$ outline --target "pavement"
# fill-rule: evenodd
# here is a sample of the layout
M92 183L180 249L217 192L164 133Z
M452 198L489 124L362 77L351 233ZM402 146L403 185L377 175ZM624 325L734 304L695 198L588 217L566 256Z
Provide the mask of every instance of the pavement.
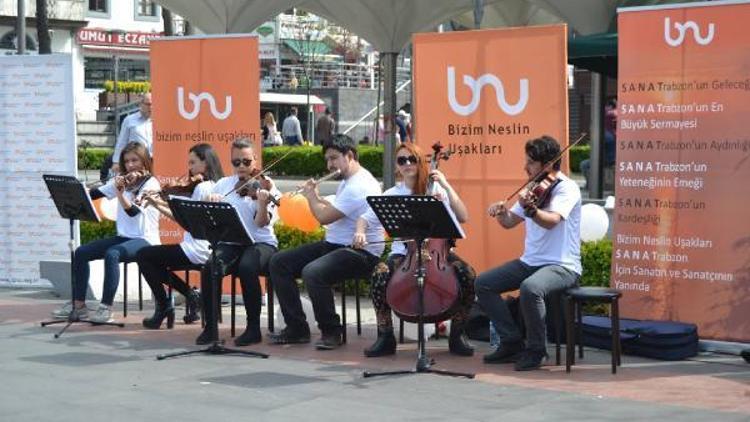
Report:
M488 351L488 344L474 341L478 354L468 358L449 355L445 339L428 341L428 354L436 360L435 368L476 373L475 380L426 374L363 378L362 370L414 369L416 344L412 341L400 345L396 356L366 359L361 351L375 339L374 314L367 298L363 298L363 333L356 334L354 297L348 297L349 343L334 351L316 351L312 345L273 346L266 343L240 349L269 353L268 360L244 356L203 354L157 361L157 354L199 349L193 342L200 331L200 325L184 325L179 318L184 311L178 308L178 321L173 330L144 330L139 321L153 311L150 302L142 312L131 302L127 319L121 319L121 304L115 304L118 319L125 323L124 328L74 324L57 340L53 336L62 326L40 327L39 322L61 303L50 290L0 289L0 421L79 421L94 417L112 421L164 420L199 421L263 420L284 421L332 421L435 420L469 421L510 420L516 421L615 420L750 421L750 366L737 356L706 354L675 363L625 356L617 375L610 374L610 352L588 349L569 374L552 360L538 371L514 372L511 365L484 365L480 356ZM229 309L225 307L221 335L230 344ZM245 321L241 309L237 321Z

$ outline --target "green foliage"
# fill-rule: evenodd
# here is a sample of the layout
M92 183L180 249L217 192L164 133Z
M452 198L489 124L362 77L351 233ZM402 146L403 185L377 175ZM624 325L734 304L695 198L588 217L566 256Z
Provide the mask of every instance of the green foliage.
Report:
M581 286L594 286L609 287L610 283L612 246L612 241L606 238L598 241L587 242L581 243L581 258L583 270L583 274L580 282Z
M95 240L116 236L116 226L114 221L104 220L99 223L87 221L82 221L80 224L80 235L81 245L89 243Z
M90 148L78 147L78 169L95 170L100 169L107 157L113 152L113 148L100 147Z
M293 227L287 226L282 223L278 223L273 227L279 243L279 250L282 250L297 247L309 243L319 241L324 239L324 230L320 228L311 233L307 233Z
M273 167L272 173L278 175L313 177L319 177L328 173L320 146L277 146L275 147L264 147L262 154L264 166L274 162L288 152L292 150L286 157ZM383 146L358 146L359 162L376 177L382 177L383 159Z
M571 172L580 172L580 163L584 160L589 158L590 154L590 145L577 145L570 148L569 152L570 166Z
M123 93L136 93L140 94L147 93L151 91L151 86L150 82L146 81L117 81L118 92ZM107 92L114 92L114 81L108 80L103 83L103 89Z

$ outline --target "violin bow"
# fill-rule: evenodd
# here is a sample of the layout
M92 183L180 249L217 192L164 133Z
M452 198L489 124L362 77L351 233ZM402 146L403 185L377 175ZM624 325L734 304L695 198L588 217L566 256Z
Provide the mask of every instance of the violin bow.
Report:
M263 169L262 169L260 173L255 176L249 178L242 184L234 188L225 194L224 197L225 198L229 195L249 185L253 181L264 175L273 167L280 162L294 150L291 147L287 152L267 166Z
M587 132L583 132L575 141L567 146L551 160L546 163L537 173L532 176L525 182L515 191L505 199L505 203L509 201L528 185L531 182L535 180L542 174L547 171L558 161L562 158L563 154L569 150L573 146L577 144L581 141L587 136Z

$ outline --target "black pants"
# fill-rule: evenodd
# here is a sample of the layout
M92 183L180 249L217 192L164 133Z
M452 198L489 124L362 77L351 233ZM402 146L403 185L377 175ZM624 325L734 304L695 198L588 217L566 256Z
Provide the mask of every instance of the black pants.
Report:
M340 318L335 309L333 292L331 286L349 279L368 277L380 258L363 250L358 250L324 241L320 241L277 253L270 261L270 276L273 288L278 298L286 325L294 333L307 333L309 329L301 303L299 290L295 278L302 277L311 300L319 329L326 333L341 332Z
M178 244L164 245L150 246L140 249L137 254L137 260L141 271L146 281L150 287L155 301L159 307L166 308L168 298L163 286L166 285L186 296L190 293L190 288L184 281L168 268L177 268L186 266L192 264L182 249Z
M204 312L206 317L206 321L213 321L216 317L215 313L218 295L221 290L221 278L229 273L237 274L240 279L244 304L247 316L248 324L259 324L262 299L259 277L268 274L268 266L271 258L278 249L273 246L261 242L248 247L223 244L219 244L214 251L216 255L216 266L210 257L204 267L201 278L201 288Z

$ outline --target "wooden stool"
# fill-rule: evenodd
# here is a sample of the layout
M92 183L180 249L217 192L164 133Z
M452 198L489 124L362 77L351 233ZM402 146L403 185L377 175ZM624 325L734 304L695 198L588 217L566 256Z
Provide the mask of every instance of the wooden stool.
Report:
M619 330L619 311L618 300L623 295L620 291L610 288L596 287L575 287L564 291L566 325L566 372L570 372L571 366L575 364L574 335L574 327L576 331L576 336L579 348L579 357L583 359L582 330L582 305L586 303L605 303L610 305L610 310L612 341L612 350L611 357L612 373L616 374L617 366L621 366L621 348Z

